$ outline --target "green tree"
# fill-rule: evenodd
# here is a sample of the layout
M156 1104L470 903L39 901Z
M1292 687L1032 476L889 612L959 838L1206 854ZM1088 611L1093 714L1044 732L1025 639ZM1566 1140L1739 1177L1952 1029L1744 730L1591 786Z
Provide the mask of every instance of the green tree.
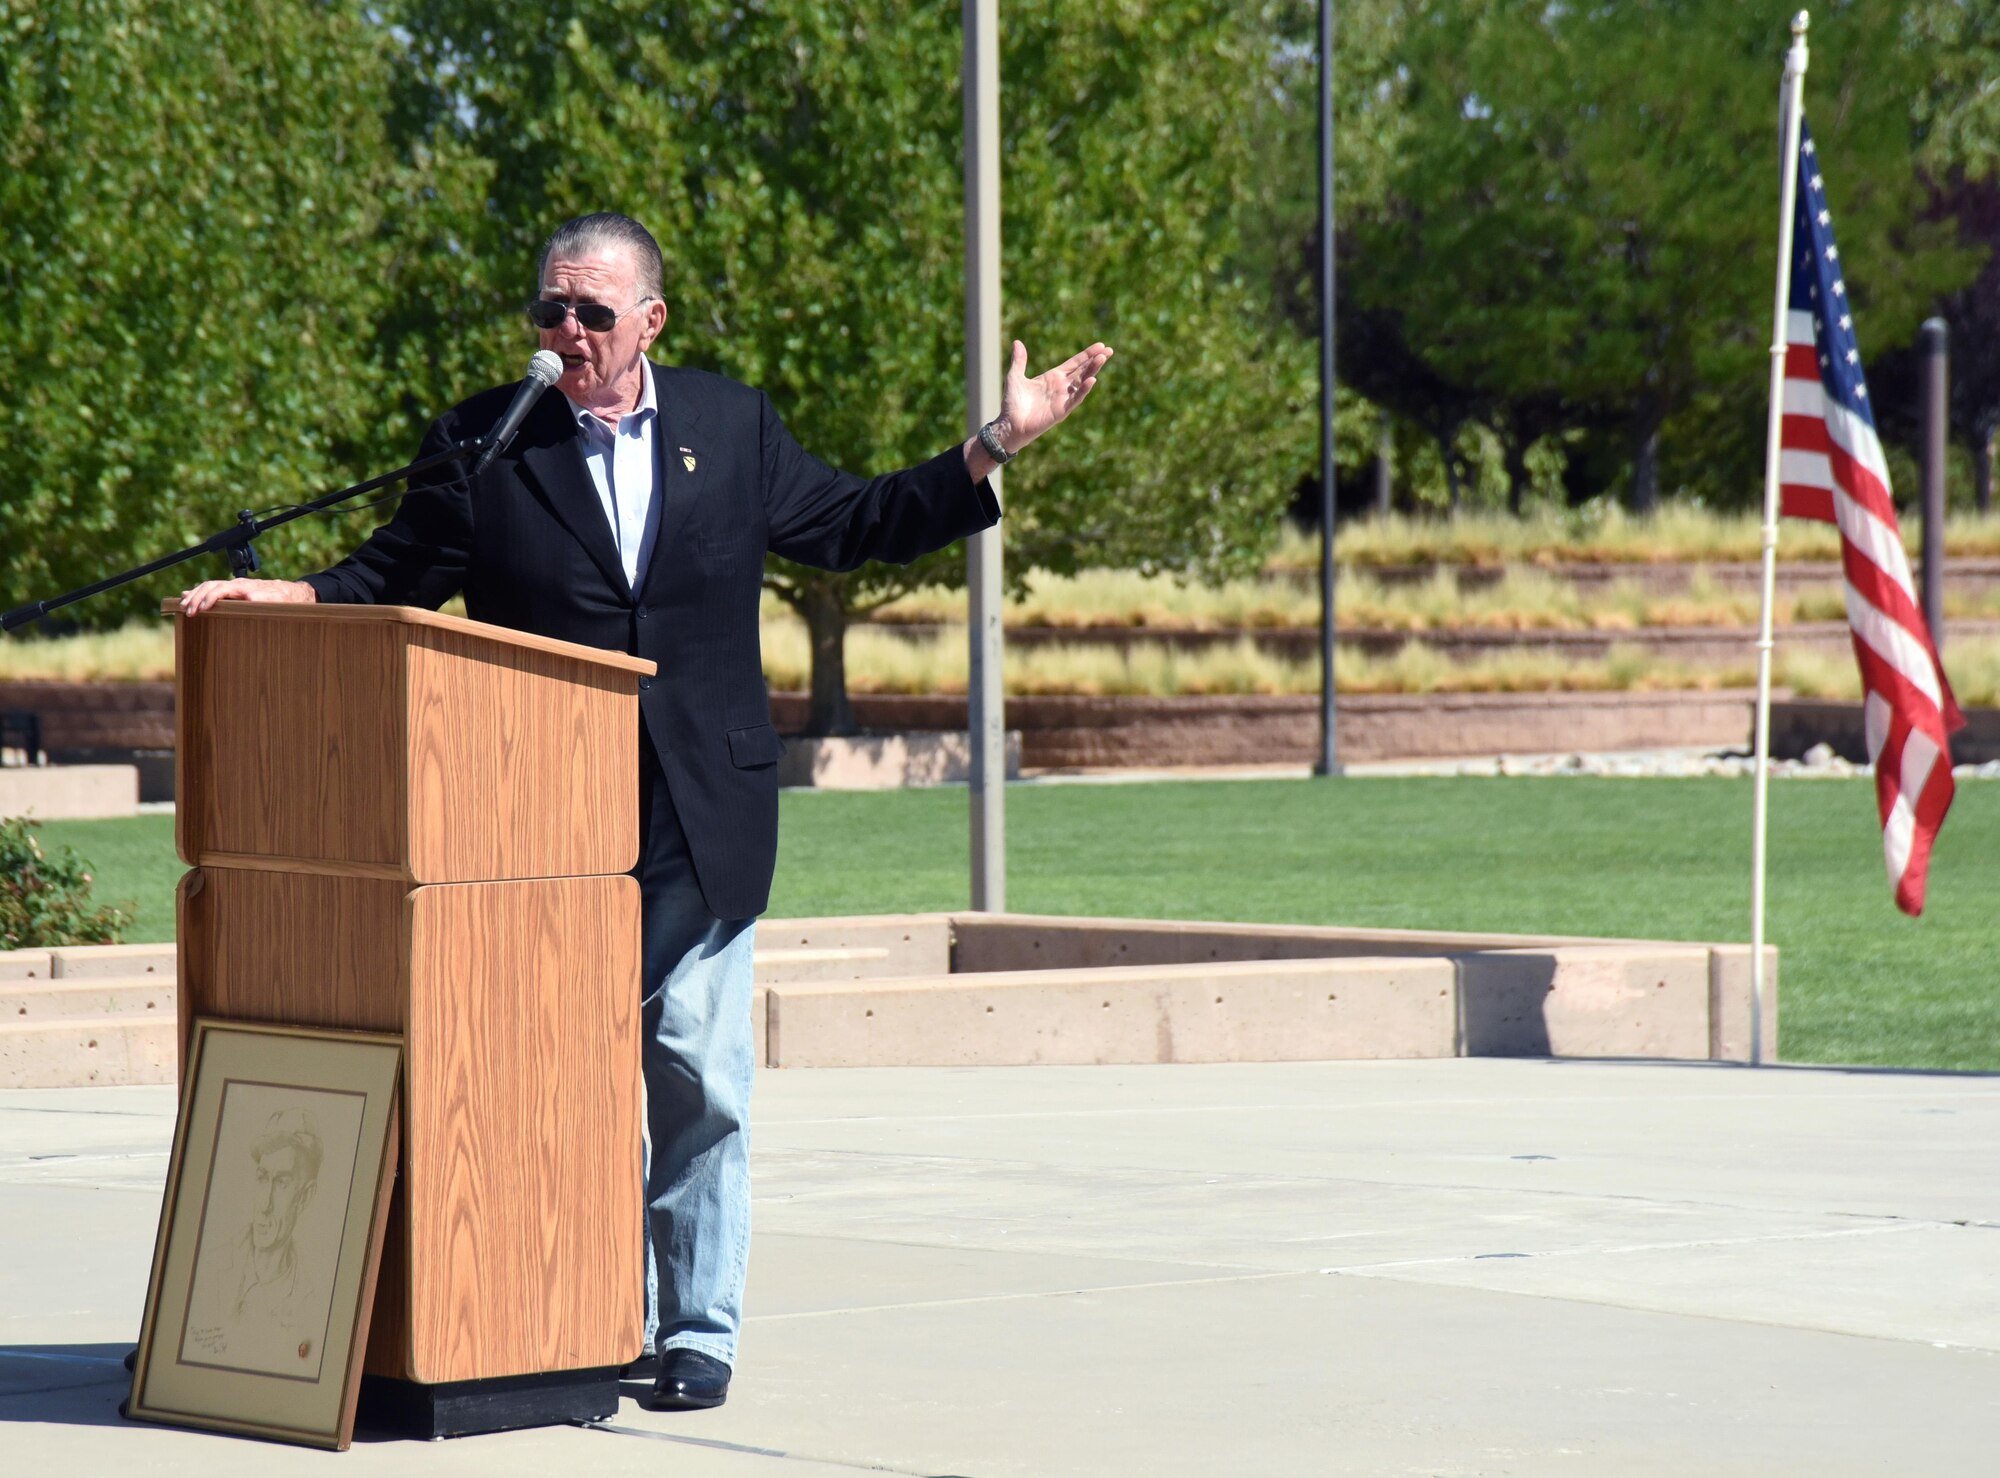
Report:
M1318 0L1285 0L1268 11L1273 38L1268 89L1259 100L1255 130L1266 140L1266 162L1250 182L1255 197L1245 253L1276 317L1312 342L1319 334ZM1443 380L1425 374L1406 381L1385 370L1385 357L1409 365L1383 320L1356 321L1344 279L1336 285L1338 371L1335 426L1336 466L1344 487L1369 469L1378 451L1381 409L1430 438L1441 455L1401 459L1405 496L1435 493L1456 508L1467 467L1457 447L1458 432L1469 423L1465 404ZM1404 120L1394 72L1399 0L1341 0L1337 6L1333 85L1336 239L1339 275L1350 269L1352 254L1344 223L1381 204ZM1317 447L1309 444L1307 465L1300 468L1299 486L1310 506L1317 508ZM1436 489L1415 487L1431 461L1445 474Z
M1592 6L1550 5L1540 0L1407 0L1397 38L1395 76L1405 117L1382 206L1358 220L1350 285L1360 309L1390 315L1436 377L1482 394L1501 411L1516 401L1565 406L1575 425L1620 424L1631 450L1633 507L1652 508L1661 487L1662 435L1670 427L1699 451L1678 463L1697 481L1723 448L1738 453L1711 481L1716 490L1746 488L1747 405L1761 433L1760 396L1768 342L1777 173L1772 148L1784 34L1767 13L1734 0L1620 0ZM1922 199L1910 105L1930 76L1931 62L1895 0L1851 0L1816 27L1806 103L1823 156L1859 317L1870 343L1900 342L1935 299L1977 270L1947 224L1916 220Z
M429 97L415 102L416 126L451 130L491 166L491 198L471 254L488 266L485 299L494 312L520 299L541 236L565 214L618 208L651 225L667 253L668 323L657 352L672 361L712 368L766 389L803 445L838 465L875 470L923 459L960 440L964 424L960 36L958 7L908 0L770 5L724 0L561 0L537 9L480 0L411 0L404 15ZM1005 531L1012 572L1111 564L1205 575L1249 568L1265 549L1313 438L1311 350L1274 323L1260 284L1242 266L1241 227L1255 190L1272 63L1268 9L1176 0L1110 0L1082 11L1046 0L1015 0L1003 9L1005 331L1030 345L1033 371L1099 337L1120 351L1097 397L1007 474ZM813 728L824 733L847 725L841 639L850 619L918 584L962 580L963 557L951 550L910 566L828 575L773 561L767 583L803 616L814 639Z
M1974 281L1939 306L1951 329L1951 409L1953 428L1971 455L1975 501L1981 513L1991 511L2000 446L2000 85L2000 0L1924 0L1910 8L1909 23L1915 42L1936 60L1932 81L1913 105L1925 169L1936 184L1931 214L1955 219L1964 245L1987 255L1984 268Z
M450 356L435 355L431 301L449 300L451 217L479 201L476 172L463 160L394 148L386 120L401 49L364 3L336 0L0 0L0 213L7 235L0 282L0 606L49 595L198 540L243 509L286 504L400 460L450 381ZM312 567L355 541L352 522L303 519L268 539L274 565ZM72 610L86 622L113 620L221 567L208 560Z
M1910 105L1924 167L1937 179L1959 174L1976 181L2000 173L2000 88L1993 79L2000 74L2000 0L1909 0L1905 12L1906 44L1925 58L1929 69Z

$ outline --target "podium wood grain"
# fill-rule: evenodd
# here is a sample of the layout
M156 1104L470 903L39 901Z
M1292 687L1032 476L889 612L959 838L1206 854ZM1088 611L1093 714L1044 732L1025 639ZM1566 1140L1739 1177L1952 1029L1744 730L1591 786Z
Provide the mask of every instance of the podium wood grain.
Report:
M495 1375L623 1364L639 1353L641 1255L639 1001L639 892L635 880L622 876L420 888L409 897L409 1095L424 1111L410 1114L406 1191L412 1255L424 1255L431 1276L410 1295L413 1378L432 1383Z
M652 672L651 662L427 612L394 607L224 604L196 618L177 617L177 845L187 863L356 873L425 883L617 873L633 867L638 849L636 676Z
M408 866L416 880L442 882L626 872L638 861L637 795L639 727L629 673L527 648L499 648L489 639L425 627L406 650L409 725Z
M639 893L629 875L424 886L258 869L209 868L190 872L181 882L178 1004L184 1058L194 1016L397 1031L406 1037L403 1156L378 1287L367 1369L429 1383L620 1364L636 1357L642 1340L640 1290Z
M394 880L221 868L198 868L184 875L178 893L176 1006L181 1038L181 1061L184 1070L195 1017L204 1015L253 1022L397 1033L405 1032L405 971L401 920L409 884Z
M194 866L220 852L272 859L302 858L403 869L403 680L398 627L386 624L367 627L339 621L244 620L231 615L177 620L177 840L183 860Z

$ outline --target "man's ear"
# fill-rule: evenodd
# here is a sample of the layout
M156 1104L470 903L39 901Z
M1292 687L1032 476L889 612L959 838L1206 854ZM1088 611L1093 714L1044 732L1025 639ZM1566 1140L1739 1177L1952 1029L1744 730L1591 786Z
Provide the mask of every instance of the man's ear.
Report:
M656 299L646 305L646 330L640 347L643 354L649 348L663 330L667 317L667 308L663 301Z

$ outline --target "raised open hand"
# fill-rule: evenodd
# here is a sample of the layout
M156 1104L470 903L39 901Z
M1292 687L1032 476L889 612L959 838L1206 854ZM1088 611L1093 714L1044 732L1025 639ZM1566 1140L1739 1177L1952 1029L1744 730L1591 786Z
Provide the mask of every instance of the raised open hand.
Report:
M1099 341L1033 379L1026 375L1027 349L1018 339L1013 345L1012 362L1004 383L1002 410L995 429L1008 452L1017 452L1067 416L1095 387L1098 375L1114 351Z

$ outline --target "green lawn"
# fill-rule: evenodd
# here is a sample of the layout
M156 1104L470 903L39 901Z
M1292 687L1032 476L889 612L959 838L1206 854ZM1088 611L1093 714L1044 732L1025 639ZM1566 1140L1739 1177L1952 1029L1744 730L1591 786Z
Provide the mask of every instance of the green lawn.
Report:
M1751 785L1747 780L1370 778L1328 782L1205 782L1016 788L1009 793L1010 907L1028 911L1702 939L1747 939ZM1773 783L1769 932L1781 951L1782 1053L1787 1060L2000 1070L2000 924L2000 783L1966 782L1937 846L1927 916L1905 920L1890 902L1868 782L1822 780ZM779 916L959 908L967 901L966 795L961 790L785 794L783 844L772 914ZM166 817L48 825L46 839L72 843L97 865L107 898L138 900L138 939L171 937L171 885L179 873Z

